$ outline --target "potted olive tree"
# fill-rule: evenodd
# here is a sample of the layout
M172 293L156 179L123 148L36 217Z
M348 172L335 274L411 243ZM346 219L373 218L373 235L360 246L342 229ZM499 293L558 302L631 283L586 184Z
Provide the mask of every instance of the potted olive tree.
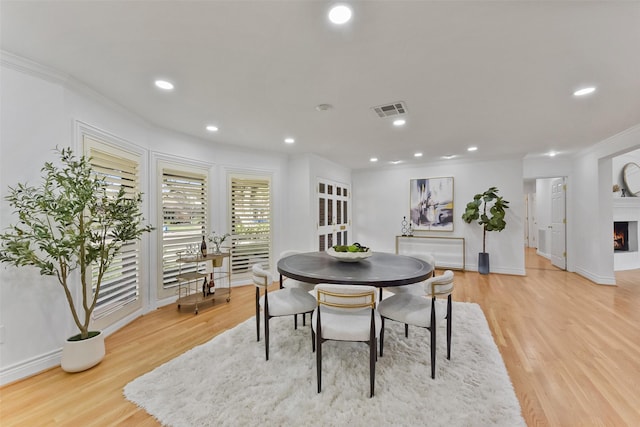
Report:
M8 227L0 236L0 261L17 267L30 266L37 268L42 275L55 276L64 292L71 315L79 331L77 335L70 337L63 347L62 368L71 372L85 370L100 362L104 356L104 338L101 331L90 331L90 323L104 277L116 255L125 243L140 239L142 234L152 230L151 226L142 224L144 220L140 211L141 194L127 194L122 186L117 191L92 171L90 160L84 156L78 159L70 148L55 151L60 156L60 166L47 161L42 169L42 183L36 187L20 184L14 187L9 187L8 202L15 210L19 222ZM72 273L76 270L80 271L81 301L74 301L74 291L78 283Z
M479 224L483 227L483 242L482 251L479 255L478 264L478 270L480 274L488 274L490 270L489 255L486 251L486 238L487 232L494 231L502 231L506 227L505 216L505 209L509 208L509 202L496 194L500 191L495 187L491 187L483 193L476 194L471 202L466 205L466 209L461 218L467 223L477 220Z

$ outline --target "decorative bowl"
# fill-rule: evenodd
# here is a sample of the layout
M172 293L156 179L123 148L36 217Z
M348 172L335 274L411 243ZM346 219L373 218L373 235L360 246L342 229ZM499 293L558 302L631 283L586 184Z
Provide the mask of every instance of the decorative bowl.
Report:
M328 255L342 262L358 262L371 256L373 251L369 250L364 252L336 252L333 248L329 248L325 251Z

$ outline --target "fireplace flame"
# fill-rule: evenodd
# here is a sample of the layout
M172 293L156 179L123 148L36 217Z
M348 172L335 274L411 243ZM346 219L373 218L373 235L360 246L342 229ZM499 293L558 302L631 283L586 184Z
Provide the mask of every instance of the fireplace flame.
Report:
M625 245L625 238L624 233L615 233L614 231L614 250L620 250L624 249Z
M628 234L628 222L614 222L613 239L614 246L614 250L621 251L629 251Z

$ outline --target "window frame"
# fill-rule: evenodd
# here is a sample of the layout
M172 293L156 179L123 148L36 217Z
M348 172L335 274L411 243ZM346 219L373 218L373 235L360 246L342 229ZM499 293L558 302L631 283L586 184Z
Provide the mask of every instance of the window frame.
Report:
M148 289L144 284L148 282L147 277L146 260L143 256L145 235L141 239L128 244L130 251L121 251L113 262L111 268L118 265L121 260L127 259L126 263L122 261L122 268L128 268L130 273L133 264L133 276L125 278L125 280L133 280L135 284L131 291L135 292L135 297L125 301L117 300L110 305L102 305L99 297L95 308L92 313L91 327L97 329L105 329L119 322L143 308L146 303ZM116 158L135 163L136 174L135 175L136 183L132 188L133 192L143 193L143 178L146 167L146 161L145 151L127 142L107 133L78 122L77 126L78 140L84 155L88 158L92 157L92 152L100 152ZM103 281L101 288L101 293L117 287L116 282L110 283ZM145 212L143 200L142 210L144 217ZM92 273L92 289L95 287ZM125 258L132 251L136 253ZM91 162L92 168L95 163Z
M274 227L273 206L273 178L272 174L266 173L249 173L245 172L229 171L227 174L227 191L228 211L227 215L229 227L229 231L231 235L231 258L230 262L234 279L242 279L250 277L252 264L259 263L270 266L273 258L273 231ZM242 245L241 241L249 235L239 235L234 224L237 220L234 214L234 180L259 182L260 181L266 183L268 191L268 220L269 232L263 235L267 235L266 250L266 257L264 252L257 251L253 254L244 252L240 249ZM266 247L263 242L262 248Z
M173 242L172 245L181 244L184 248L176 248L174 254L165 255L165 223L163 190L165 171L184 178L199 179L203 178L204 184L203 194L204 200L202 204L204 208L203 225L202 225L205 237L209 234L211 218L211 182L209 169L207 165L174 161L167 159L157 159L156 166L157 183L156 181L158 233L157 240L157 280L156 293L159 300L171 297L177 297L178 281L165 284L168 266L164 263L169 259L169 267L171 267L171 259L177 259L177 251L186 251L187 244L201 243L202 231L198 234L194 233L192 238L186 237L179 243ZM183 273L191 269L199 268L197 264L177 266L177 263L173 263L174 278L180 269Z

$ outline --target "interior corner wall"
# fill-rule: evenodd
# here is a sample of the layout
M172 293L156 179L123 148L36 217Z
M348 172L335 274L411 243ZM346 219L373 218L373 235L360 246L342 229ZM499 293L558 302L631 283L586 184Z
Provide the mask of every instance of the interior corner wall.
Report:
M287 181L288 206L286 214L286 224L283 230L282 237L283 246L279 252L275 254L277 258L282 251L287 250L309 251L313 250L313 230L315 230L315 217L312 205L313 200L312 196L314 187L311 177L311 168L309 155L290 155L288 170L289 175Z
M47 161L51 161L54 154L52 150L58 144L65 148L72 139L71 124L66 113L64 90L58 85L2 67L0 75L2 93L0 109L1 118L0 149L1 154L0 181L0 228L4 231L14 218L13 210L6 201L9 186L21 182L32 184L40 181L40 168ZM0 346L0 372L11 365L21 363L35 363L29 359L37 358L41 360L35 369L43 369L55 365L60 346L71 334L73 324L70 316L57 314L69 312L65 298L55 277L41 276L36 268L18 268L0 264L0 323L4 328L4 341Z
M507 227L501 232L487 232L487 250L490 254L491 272L524 275L524 203L522 195L523 166L520 159L481 162L443 161L439 163L381 169L364 169L353 171L353 203L354 239L376 251L395 252L395 236L400 235L402 218L409 215L410 203L410 180L434 177L454 177L454 230L450 232L420 232L421 235L444 237L465 237L465 270L477 270L478 253L482 251L482 228L476 223L466 224L461 218L464 208L476 193L480 193L492 186L497 186L502 196L511 203L506 216Z
M212 164L210 179L219 181L226 170L263 172L272 176L274 254L282 245L279 239L286 226L286 182L289 177L287 155L253 150L207 141L165 130L154 126L91 91L83 92L70 82L62 81L54 75L43 75L40 69L28 70L2 62L0 77L2 91L0 117L0 228L4 229L16 221L12 209L5 200L9 186L22 181L34 185L40 182L40 169L45 162L55 160L54 148L71 146L77 154L79 150L75 133L78 121L115 136L138 147L150 157L151 150L167 157L188 161L205 162ZM17 268L2 264L0 268L0 326L4 327L4 342L0 344L0 384L5 384L60 364L62 343L76 330L60 286L53 277L43 276L34 268ZM156 283L158 267L156 246L148 243L156 237L144 235L150 250L141 261L141 291L147 295L143 300L147 304L135 317L155 307L159 303L147 299ZM156 192L151 177L156 174L155 164L148 164L146 176L141 177L141 190L144 195L143 214L152 225L160 223L157 209L151 209ZM225 203L212 203L212 227L227 227L228 215ZM219 182L212 194L222 199L226 196L226 182ZM118 323L104 332L108 335L122 325ZM73 284L79 283L76 276Z
M574 197L572 202L574 214L575 230L572 247L575 254L575 271L596 283L608 285L615 284L615 278L613 258L613 250L611 242L611 229L613 221L612 192L612 163L611 159L617 155L631 151L640 147L640 125L636 125L593 146L576 155L573 162L575 174L573 182Z

